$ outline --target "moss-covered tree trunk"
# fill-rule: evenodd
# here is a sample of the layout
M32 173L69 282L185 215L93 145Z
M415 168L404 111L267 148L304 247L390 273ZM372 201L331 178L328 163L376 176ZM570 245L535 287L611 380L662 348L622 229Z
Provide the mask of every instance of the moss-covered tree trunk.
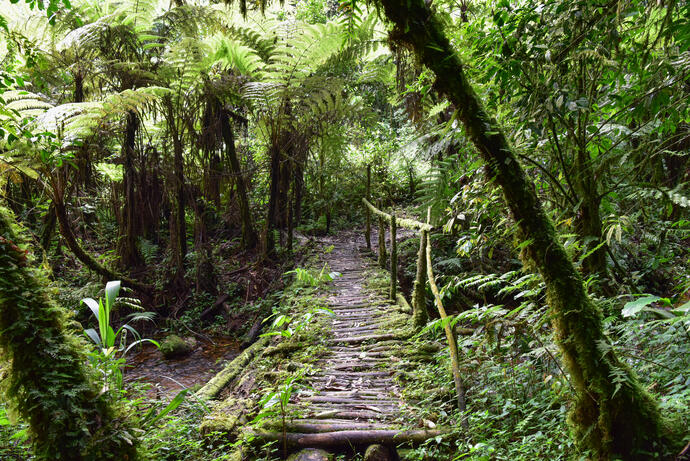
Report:
M128 428L125 421L116 417L115 413L93 382L86 367L85 345L70 332L68 315L51 300L45 287L47 282L31 255L26 249L26 239L19 232L9 212L0 207L0 333L0 356L5 362L2 389L13 410L29 424L34 450L39 459L78 461L82 460L135 459L136 449L127 439L131 439L133 433Z
M616 453L626 459L649 459L663 437L661 419L656 402L642 387L633 372L617 359L603 330L601 313L588 297L581 279L556 236L554 226L542 208L533 185L526 176L504 134L495 120L489 117L466 77L462 63L444 33L441 25L424 0L380 0L386 15L396 25L391 37L414 50L422 62L436 73L436 87L445 94L457 108L468 135L489 167L489 172L502 188L505 199L519 227L522 238L531 242L526 248L526 255L542 276L546 285L549 311L557 342L576 394L570 417L574 438L582 449L591 451L593 458L608 459Z

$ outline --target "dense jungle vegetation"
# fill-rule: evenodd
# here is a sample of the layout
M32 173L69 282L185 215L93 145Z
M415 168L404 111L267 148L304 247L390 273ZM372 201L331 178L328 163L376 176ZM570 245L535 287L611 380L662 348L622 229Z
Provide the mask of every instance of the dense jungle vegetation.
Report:
M0 460L257 460L290 459L385 460L690 460L690 3L683 0L432 0L297 0L293 2L190 0L9 0L0 6ZM408 435L355 444L375 422L356 415L346 449L333 437L308 453L290 437L291 405L311 390L307 378L328 354L339 328L331 293L361 293L388 295L401 311L383 334L345 339L370 347L358 357L385 356L405 415L399 422ZM364 285L335 265L363 274Z

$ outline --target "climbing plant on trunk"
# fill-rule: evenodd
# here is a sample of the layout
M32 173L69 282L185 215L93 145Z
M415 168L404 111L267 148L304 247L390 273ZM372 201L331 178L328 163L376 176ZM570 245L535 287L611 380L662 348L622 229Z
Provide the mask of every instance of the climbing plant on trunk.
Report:
M596 459L609 459L615 455L630 459L646 459L669 440L656 401L642 386L632 371L618 359L604 333L601 313L586 293L582 279L557 238L553 224L540 204L533 185L526 176L502 130L486 111L467 78L463 64L447 38L440 22L423 0L379 0L386 14L395 26L391 33L391 39L414 50L420 60L436 74L436 87L448 97L454 105L469 137L488 166L488 172L501 187L506 201L517 224L522 239L528 243L524 250L527 261L537 269L545 281L551 321L557 342L575 391L575 401L569 416L574 438L583 451L589 451Z

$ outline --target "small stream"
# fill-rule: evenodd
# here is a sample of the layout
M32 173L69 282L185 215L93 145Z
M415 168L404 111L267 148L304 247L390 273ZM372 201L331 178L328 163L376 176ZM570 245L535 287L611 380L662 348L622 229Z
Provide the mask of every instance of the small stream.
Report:
M212 343L202 340L198 340L196 345L190 354L176 359L164 359L162 353L152 344L144 343L141 349L135 347L129 354L126 361L127 365L124 373L126 382L138 381L154 385L147 393L151 396L174 395L182 389L191 387L197 384L203 385L222 369L225 364L237 356L240 351L240 343L234 339L226 337L214 337ZM159 342L163 338L156 338Z

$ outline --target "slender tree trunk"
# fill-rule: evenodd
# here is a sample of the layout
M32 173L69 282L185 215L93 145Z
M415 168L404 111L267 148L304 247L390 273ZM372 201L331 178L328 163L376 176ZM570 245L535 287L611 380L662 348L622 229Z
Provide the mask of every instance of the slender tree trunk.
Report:
M88 189L92 183L92 177L93 173L90 155L90 150L88 145L85 145L78 148L75 157L75 161L78 172L78 183ZM85 98L84 89L84 75L78 70L74 75L74 93L73 98L75 103L79 103L84 102Z
M40 243L43 249L47 252L50 250L51 243L55 229L56 221L56 216L55 207L52 201L47 212L45 219L40 238Z
M122 218L120 225L120 237L118 241L118 251L120 267L126 270L142 266L143 260L137 246L139 212L138 214L135 192L135 173L134 162L135 138L139 123L137 115L131 111L127 113L124 143L122 147L124 203Z
M308 150L306 146L300 146L300 152L296 159L294 169L294 224L295 226L299 226L302 218L302 203L304 188L304 175L305 165L307 158L307 152Z
M228 158L234 179L239 206L242 232L242 239L246 248L254 248L257 243L257 236L252 223L251 213L245 180L237 154L235 144L234 132L231 120L227 111L222 109L220 121L223 139L226 146L226 154Z
M396 25L391 34L393 39L412 48L423 63L436 73L436 88L448 96L457 108L467 133L488 166L490 174L502 188L505 199L518 226L522 239L532 242L525 248L525 255L541 274L546 284L548 304L557 342L576 393L576 400L570 411L570 420L574 438L581 448L591 450L598 459L608 459L615 455L628 459L648 459L644 452L653 452L659 443L664 443L661 419L657 403L643 387L632 371L616 357L603 330L601 313L586 294L582 280L556 236L553 224L544 211L538 199L533 184L528 180L498 123L488 115L467 79L462 62L445 35L441 24L423 0L380 0L386 15Z
M602 246L595 250L597 246L601 244L602 236L602 223L599 210L600 201L595 179L592 173L588 153L581 147L575 157L575 174L573 180L576 191L581 200L575 221L577 234L581 241L585 242L583 253L593 252L583 260L583 269L590 274L597 274L604 278L608 276L606 253L606 248Z

